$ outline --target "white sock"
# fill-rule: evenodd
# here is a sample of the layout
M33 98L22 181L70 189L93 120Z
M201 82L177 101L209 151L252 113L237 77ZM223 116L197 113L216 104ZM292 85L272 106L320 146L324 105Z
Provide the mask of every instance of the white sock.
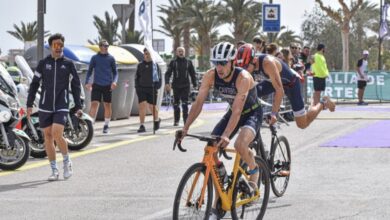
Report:
M108 126L110 121L110 118L105 118L105 124L103 124Z

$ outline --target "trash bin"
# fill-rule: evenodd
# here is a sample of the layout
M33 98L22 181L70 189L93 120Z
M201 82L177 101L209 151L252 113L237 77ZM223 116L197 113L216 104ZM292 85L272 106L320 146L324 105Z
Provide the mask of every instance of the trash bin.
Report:
M143 51L145 47L144 45L136 44L123 44L119 46L125 49L131 53L137 58L139 62L143 62ZM156 105L157 105L160 110L162 102L164 92L165 76L165 74L167 66L165 62L160 62L162 63L157 63L161 71L162 81L162 85L158 92L157 101ZM137 115L139 114L138 103L138 99L137 95L135 95L131 111L131 115ZM133 87L134 88L135 87L135 83L133 78L132 84L129 85ZM147 113L148 115L152 114L150 110L148 109L147 108Z
M117 88L113 91L112 96L112 115L111 119L114 120L126 118L129 118L132 107L135 94L134 81L135 74L138 61L133 55L126 50L122 48L115 46L109 46L108 51L115 59L117 64L118 74L118 79ZM103 105L101 105L98 111L97 118L99 120L104 120L104 112ZM87 47L97 52L99 49L98 45L88 45Z

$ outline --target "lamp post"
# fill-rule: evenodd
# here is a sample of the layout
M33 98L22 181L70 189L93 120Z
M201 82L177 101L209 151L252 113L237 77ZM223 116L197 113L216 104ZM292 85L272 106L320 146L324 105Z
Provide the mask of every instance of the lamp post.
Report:
M46 11L46 0L38 0L37 3L38 3L37 8L37 27L38 31L37 36L37 61L43 59L44 53L44 15Z

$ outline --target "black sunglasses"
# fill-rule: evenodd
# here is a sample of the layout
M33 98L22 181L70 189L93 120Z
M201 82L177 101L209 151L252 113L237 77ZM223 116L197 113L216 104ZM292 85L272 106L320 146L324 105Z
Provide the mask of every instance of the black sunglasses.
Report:
M228 61L211 61L214 66L218 66L219 65L223 66L227 65Z
M297 47L291 47L291 49L297 49Z

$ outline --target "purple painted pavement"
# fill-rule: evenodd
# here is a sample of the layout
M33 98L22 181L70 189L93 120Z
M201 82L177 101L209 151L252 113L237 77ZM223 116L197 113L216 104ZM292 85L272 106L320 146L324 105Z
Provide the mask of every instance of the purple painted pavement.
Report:
M334 147L357 148L390 148L390 120L383 120L372 124L367 127L359 129L358 130L344 136L338 138L329 142L319 145L322 147Z

